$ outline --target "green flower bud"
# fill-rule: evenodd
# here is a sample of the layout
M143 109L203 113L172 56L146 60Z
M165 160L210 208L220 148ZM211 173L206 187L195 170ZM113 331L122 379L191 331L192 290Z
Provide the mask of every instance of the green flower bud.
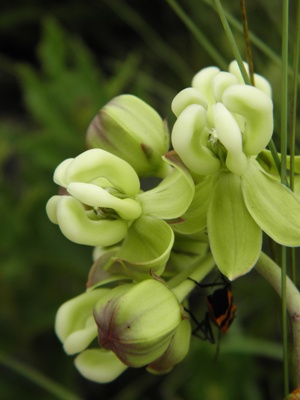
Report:
M56 333L62 343L67 354L73 354L78 353L85 349L97 336L97 328L93 316L93 308L98 300L110 290L108 289L97 289L92 291L84 293L64 303L59 309L56 315L55 328Z
M98 326L98 338L100 346L108 350L112 350L123 363L131 367L140 367L148 364L159 358L167 349L177 328L182 320L181 307L172 291L167 288L162 282L153 279L149 279L136 284L128 284L117 287L111 290L107 295L102 297L95 307L94 313L94 317Z
M135 170L139 176L164 176L168 170L168 166L163 162L162 157L168 150L169 146L169 136L166 124L160 117L153 108L143 101L132 95L121 95L113 99L102 108L91 123L87 131L87 141L89 146L95 148L101 148L121 158L129 163Z
M187 319L181 321L167 349L163 355L158 359L153 362L147 367L147 371L156 374L162 374L170 372L173 367L180 362L185 358L188 352L190 343L191 333L191 328L190 321Z
M54 175L54 181L67 190L69 196L53 196L48 202L46 208L48 216L52 222L58 224L63 234L70 240L76 243L94 246L108 246L116 244L126 236L129 222L138 218L142 211L139 202L134 199L140 189L139 179L133 168L125 161L101 149L93 149L85 152L73 159L68 159L62 162L56 169Z

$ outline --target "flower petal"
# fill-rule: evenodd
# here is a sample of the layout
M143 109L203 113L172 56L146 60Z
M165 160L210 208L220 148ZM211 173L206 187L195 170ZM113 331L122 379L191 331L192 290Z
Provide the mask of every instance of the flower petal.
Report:
M242 193L240 178L238 175L225 172L220 175L214 191L208 211L208 234L212 253L218 267L223 274L232 280L248 272L255 264L259 256L261 250L262 234L261 230L249 213L245 205Z
M110 208L116 211L121 218L128 220L132 220L138 218L141 214L142 210L140 204L136 201L130 198L126 198L122 199L110 194L109 192L102 188L98 186L93 184L77 182L73 182L68 185L67 189L70 194L76 198L82 203L92 207L99 207Z
M250 160L249 165L242 179L243 194L247 208L255 221L272 239L281 244L287 246L300 246L300 202L296 195L285 186L271 176L265 173L256 160Z
M76 357L74 362L76 367L83 376L88 379L95 382L102 383L106 383L110 382L114 380L128 368L125 364L122 363L112 351L108 351L104 349L88 349L83 352Z
M73 332L84 327L88 317L93 315L93 309L96 302L98 301L102 294L106 293L109 289L99 289L92 291L83 293L69 300L61 305L56 315L55 326L55 330L57 335L63 343L69 335Z
M214 154L208 149L207 144L209 132L207 128L206 111L202 106L194 104L189 106L180 114L173 127L172 134L172 143L175 150L189 169L197 174L202 175L211 174L217 171L220 167L220 160L216 158Z
M145 279L150 277L151 273L158 275L162 274L169 257L174 241L174 234L172 230L166 222L145 216L142 216L132 224L124 241L119 252L117 254L115 258L115 263L120 263L123 267L128 275L137 280Z
M74 159L73 158L69 158L60 163L55 170L53 179L55 183L61 186L66 188L68 184L68 182L66 178L66 173L65 175L66 170L71 163L72 163Z
M55 322L55 331L60 340L64 345L64 349L69 354L75 354L85 349L97 335L97 327L93 318L93 308L102 295L108 292L108 289L97 289L97 290L86 292L68 301L61 305L57 312Z
M90 326L84 328L80 330L74 332L69 335L65 342L63 347L65 351L68 355L72 355L80 352L87 348L92 341L97 337L97 327L94 320L92 316L91 317Z
M60 200L61 200L61 196L57 195L53 195L48 201L46 205L46 212L51 222L55 224L58 224L57 215L57 206Z
M260 75L255 73L254 75L255 87L256 87L264 92L269 96L271 97L272 91L271 85L270 84L264 77ZM237 77L238 81L241 85L245 83L238 64L236 60L235 60L230 63L229 68L229 72L233 74ZM248 65L245 61L244 65L247 71L249 70Z
M120 219L108 220L110 219L94 220L90 220L87 216L84 208L80 202L71 196L61 196L60 200L56 203L56 215L59 227L64 235L70 240L76 243L94 246L109 246L115 244L124 238L127 232L127 222Z
M101 149L92 149L84 152L79 155L66 167L64 179L60 178L65 182L90 182L100 177L103 177L110 181L117 189L128 195L134 195L138 193L140 186L139 178L134 170L127 162L116 156Z
M213 180L211 174L202 179L195 187L195 194L192 202L190 206L186 212L182 215L179 222L177 224L176 222L171 225L174 231L179 233L186 234L192 234L201 231L205 229L207 225L207 211L210 198L213 188Z
M192 104L197 104L202 106L206 109L207 107L207 103L205 99L199 91L200 90L190 87L184 89L177 94L173 100L171 106L173 113L178 117L183 110L187 107Z
M161 219L171 219L179 217L186 211L193 199L195 188L192 177L190 175L187 169L178 156L173 150L164 157L165 161L173 166L173 170L158 186L151 190L145 192L138 195L137 199L140 203L143 211L143 215L147 215Z
M227 150L226 163L227 168L232 172L240 175L244 172L247 167L247 158L243 152L242 143L242 136L238 125L236 121L230 112L226 108L222 103L218 103L213 106L213 111L216 131L217 135L221 142Z
M206 100L209 104L211 104L215 103L215 101L212 84L211 85L212 80L220 71L221 70L217 67L211 66L213 67L208 67L201 70L193 77L192 83L192 87L195 88L200 91L201 95L203 95Z
M228 72L221 71L213 77L212 82L214 96L217 102L221 102L224 91L230 86L234 84L238 83L237 77L234 75Z
M253 86L236 84L231 86L224 92L222 100L226 108L230 111L239 114L245 118L245 129L243 133L243 148L246 155L256 155L266 147L271 138L273 131L273 104L271 98L262 91Z

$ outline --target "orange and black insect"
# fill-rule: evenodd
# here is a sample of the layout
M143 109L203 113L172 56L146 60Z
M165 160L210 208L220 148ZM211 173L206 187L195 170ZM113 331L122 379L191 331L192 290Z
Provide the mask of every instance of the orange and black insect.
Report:
M226 333L234 318L236 309L236 306L233 302L233 298L229 281L224 283L200 284L196 282L197 286L204 287L223 285L223 287L215 290L212 294L208 295L206 299L208 311L205 314L204 319L199 323L194 316L189 312L196 325L192 333L203 340L207 340L212 343L215 343L211 322L214 323L222 334Z
M234 318L236 309L236 305L233 302L233 298L232 293L229 287L225 285L225 287L215 290L211 295L207 296L207 300L208 312L211 319L221 331L223 334L226 333Z

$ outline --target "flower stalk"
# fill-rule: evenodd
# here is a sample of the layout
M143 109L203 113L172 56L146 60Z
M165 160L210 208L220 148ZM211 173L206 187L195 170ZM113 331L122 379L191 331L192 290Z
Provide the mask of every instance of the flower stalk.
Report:
M180 303L186 298L195 287L194 281L200 282L212 270L215 265L215 262L211 253L208 253L199 263L199 261L189 269L182 272L180 278L177 274L176 279L181 278L183 279L180 284L179 284L174 288L172 290L175 295ZM172 286L172 280L168 282L168 287ZM192 279L186 279L190 277Z
M294 344L294 349L296 364L297 384L300 388L300 293L294 284L289 277L286 277L286 303L287 311L291 319L292 328ZM270 258L266 254L262 252L260 256L256 265L256 269L271 285L280 296L282 296L281 277L282 272L279 266Z

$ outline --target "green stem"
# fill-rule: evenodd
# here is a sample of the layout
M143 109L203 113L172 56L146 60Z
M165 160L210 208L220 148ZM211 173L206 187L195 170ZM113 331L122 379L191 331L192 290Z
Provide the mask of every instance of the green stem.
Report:
M297 79L299 68L299 58L300 48L299 50L300 42L300 3L299 0L297 4L296 21L296 38L294 46L293 74L292 79L291 107L290 124L290 136L289 140L290 154L290 186L291 190L294 190L294 171L295 167L294 163L295 149L296 123L297 117L297 105L298 83L298 79Z
M29 380L35 384L41 387L46 391L47 391L55 397L61 400L81 400L81 398L76 395L47 377L35 369L24 363L9 356L2 352L0 352L0 364L10 369L16 373L21 375Z
M202 260L185 271L178 275L182 281L176 287L172 289L180 303L186 298L195 287L195 283L191 280L186 278L190 278L195 281L199 282L215 267L215 262L211 253L208 253ZM168 287L172 287L174 284L171 279L168 283Z
M286 277L286 285L285 289L286 293L286 303L287 311L291 319L293 335L294 345L294 351L296 362L297 386L300 387L300 293L294 284L289 277ZM282 272L280 267L270 258L262 252L256 265L256 269L271 285L280 296L282 296L282 285L281 278Z
M136 11L135 8L130 6L127 2L116 0L115 1L109 0L103 0L105 4L109 7L134 30L135 30L156 55L162 59L179 77L189 77L192 71L187 62L170 46L158 35L157 31L148 24L146 20L141 17L141 14ZM94 5L99 7L99 2L94 1Z
M268 144L268 147L271 152L273 159L279 175L280 175L281 167L280 159L273 140L272 138Z
M282 65L281 88L281 150L281 181L284 185L287 182L286 177L286 167L287 145L288 116L288 12L289 4L288 0L284 0L283 3L282 38Z
M227 38L230 44L235 58L237 62L245 83L246 84L251 86L251 82L248 74L244 65L243 60L240 54L230 27L227 20L225 13L221 4L220 0L214 0L215 6L219 15L220 18L223 25L224 30L227 36Z
M293 192L294 188L295 161L295 145L296 131L297 109L298 78L297 80L299 70L300 36L300 3L298 0L297 4L296 17L296 38L294 46L293 76L292 79L292 92L291 96L292 100L291 105L290 128L289 148L290 152L290 187ZM291 248L291 274L293 282L296 282L296 257L295 248Z
M241 9L243 24L244 35L246 48L247 56L247 60L249 68L249 73L250 77L251 85L255 86L254 71L252 54L249 36L249 32L248 25L246 7L245 0L241 0Z
M281 287L282 309L282 327L283 345L284 367L284 377L285 395L287 395L289 391L289 376L288 353L288 343L287 320L287 295L286 291L287 279L287 249L284 245L281 248Z
M283 0L282 19L282 70L281 101L281 182L286 185L287 183L287 167L286 163L287 155L287 141L288 119L288 37L289 15L289 0ZM287 315L286 311L287 307L286 289L287 271L286 261L287 257L287 252L285 247L282 247L281 268L281 280L282 312L283 345L284 353L284 377L285 395L287 395L289 391L288 378L288 349L287 326Z
M190 18L183 10L178 4L175 0L166 0L169 5L182 21L194 36L198 42L207 52L222 70L227 68L227 63L217 50L212 46L211 42L207 38L198 28Z
M281 57L262 40L252 32L250 30L249 35L252 44L264 54L276 65L281 68ZM242 33L243 29L242 24L233 16L228 12L225 11L225 15L229 23L237 32ZM213 0L202 0L202 2L211 7L214 8ZM294 71L289 65L288 72L291 77ZM298 82L300 82L300 73L297 77Z

